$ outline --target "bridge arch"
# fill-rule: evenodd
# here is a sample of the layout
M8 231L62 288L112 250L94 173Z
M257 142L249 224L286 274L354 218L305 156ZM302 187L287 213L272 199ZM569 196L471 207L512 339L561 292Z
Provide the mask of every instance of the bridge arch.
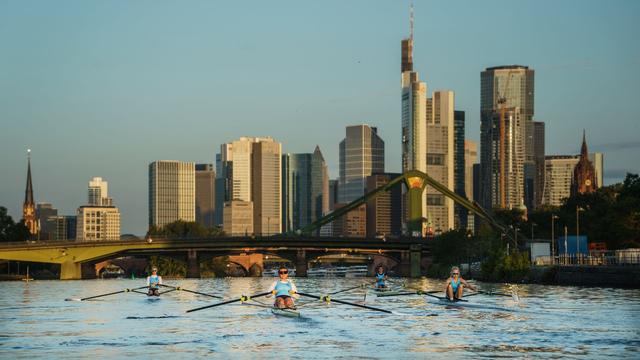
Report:
M422 212L422 195L427 185L431 186L434 189L475 214L506 235L511 236L505 227L492 217L489 212L475 202L455 193L426 174L417 170L410 170L398 176L387 183L342 207L320 218L295 232L300 235L309 235L324 225L340 217L388 191L395 186L405 185L408 193L408 218L407 224L411 237L417 232L422 235L423 222L425 218Z

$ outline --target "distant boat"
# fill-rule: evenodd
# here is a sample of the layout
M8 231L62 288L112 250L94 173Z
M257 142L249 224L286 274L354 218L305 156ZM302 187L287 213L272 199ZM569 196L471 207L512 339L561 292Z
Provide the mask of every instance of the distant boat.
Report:
M279 269L277 268L270 268L272 269L267 269L262 272L262 276L265 277L277 277ZM294 277L296 276L296 272L295 269L288 269L288 272L290 277Z
M333 267L321 268L323 267L313 268L309 269L307 273L309 277L344 277L348 278L359 277L364 277L368 276L368 265L356 265L354 266L347 266Z

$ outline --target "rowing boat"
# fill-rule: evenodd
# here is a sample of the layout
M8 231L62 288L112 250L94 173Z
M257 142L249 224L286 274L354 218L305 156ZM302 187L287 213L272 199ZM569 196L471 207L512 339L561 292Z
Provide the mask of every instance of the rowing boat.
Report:
M299 311L295 309L287 308L281 308L273 307L272 306L271 311L274 315L297 318L301 316Z
M485 304L470 302L464 299L460 299L452 301L444 297L432 297L434 301L430 303L442 305L448 308L470 308L482 310L493 310L507 312L513 312L518 310L516 309L492 305L490 304Z

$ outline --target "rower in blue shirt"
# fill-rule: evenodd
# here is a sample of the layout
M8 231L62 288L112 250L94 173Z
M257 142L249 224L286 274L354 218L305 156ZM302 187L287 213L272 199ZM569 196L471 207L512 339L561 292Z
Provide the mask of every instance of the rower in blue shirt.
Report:
M280 267L278 273L279 279L270 286L269 290L272 294L276 296L274 307L280 308L284 308L295 309L293 297L297 297L297 289L294 283L288 279L288 269L285 267Z
M450 276L446 283L445 292L447 298L451 301L457 300L462 298L465 286L472 290L477 291L476 287L470 284L460 276L460 270L457 266L453 266L451 270Z
M382 266L377 267L377 273L375 274L376 280L375 287L378 289L382 289L387 287L386 285L387 275Z
M157 273L158 270L156 266L152 268L152 273L151 275L147 277L147 285L149 289L147 295L150 296L159 296L159 287L162 283L162 279L161 276L158 276Z

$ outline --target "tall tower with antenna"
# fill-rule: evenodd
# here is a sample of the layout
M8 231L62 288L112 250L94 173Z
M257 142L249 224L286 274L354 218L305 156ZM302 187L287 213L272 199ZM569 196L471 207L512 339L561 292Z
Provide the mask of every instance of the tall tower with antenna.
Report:
M426 173L426 155L427 151L426 130L426 119L427 87L426 83L419 80L419 74L413 68L413 56L414 26L413 5L410 7L410 22L409 37L401 40L401 124L402 154L402 171L418 170ZM426 210L426 192L421 191L422 200L420 207L421 213L410 212L407 206L408 202L408 192L403 197L403 228L414 236L416 232L425 232L419 230L424 227L423 216L427 214Z
M409 38L402 40L401 47L402 54L401 73L403 73L407 71L412 72L413 70L413 29L414 25L413 4L411 4L410 11L410 32Z
M32 236L36 236L39 230L35 212L35 204L33 195L32 176L31 178L30 157L31 151L32 150L28 149L28 163L27 180L25 194L25 199L23 205L23 217L25 225L29 231Z

